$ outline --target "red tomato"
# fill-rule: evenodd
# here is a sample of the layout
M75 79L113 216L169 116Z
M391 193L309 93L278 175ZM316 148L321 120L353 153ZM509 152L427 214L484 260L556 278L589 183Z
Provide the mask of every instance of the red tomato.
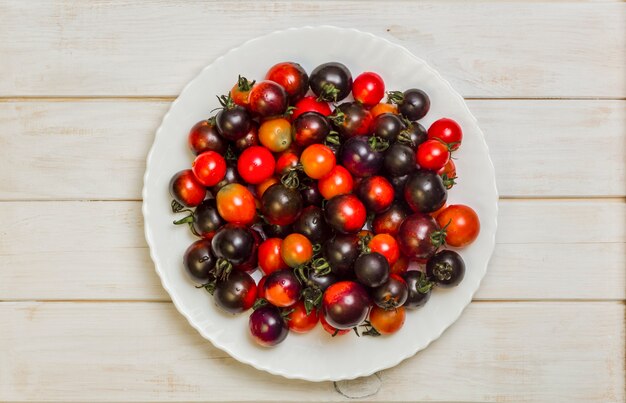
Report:
M434 218L437 219L438 215L448 207L447 203L446 205L445 203L441 208L429 214Z
M281 247L283 240L279 238L269 238L262 242L258 249L258 264L264 274L268 275L277 270L287 269L288 267L282 258L281 253Z
M436 171L438 171L444 167L450 158L450 152L448 149L447 145L438 140L430 139L419 145L416 154L416 161L420 168Z
M294 152L290 151L286 151L280 155L276 163L275 171L276 175L282 176L289 171L297 166L299 162L299 156Z
M428 139L438 139L447 144L453 151L458 149L461 144L463 136L461 126L455 121L448 118L443 118L434 122L428 129Z
M275 161L273 155L267 148L259 146L251 146L243 151L239 157L237 164L238 172L243 180L250 184L258 184L268 179L274 174L275 166Z
M215 124L212 120L203 120L195 124L190 130L188 137L188 146L195 156L206 151L215 151L222 155L227 151L228 141L220 135Z
M259 281L257 285L257 298L261 298L265 299L265 285L267 278L267 276L263 276Z
M216 201L218 212L224 220L231 223L250 224L256 219L256 208L255 199L251 192L244 186L240 184L233 183L225 186L219 190L216 196Z
M378 234L371 238L368 246L372 252L377 252L384 256L387 260L390 266L394 265L400 256L400 252L398 244L394 237L388 234Z
M323 101L317 101L316 96L306 96L299 101L295 104L295 108L291 115L291 121L295 120L297 117L303 113L312 111L317 112L325 116L329 116L332 113L328 103Z
M206 151L197 156L192 164L192 171L200 183L207 187L213 186L220 182L224 177L226 173L226 161L221 155L213 151Z
M318 181L318 188L323 197L328 200L338 195L349 193L353 190L353 179L350 173L343 166L337 165L329 173Z
M332 228L341 233L354 233L359 232L365 223L367 218L367 213L365 207L358 197L352 194L343 194L334 197L325 204L325 217L327 222Z
M276 118L274 119L266 120L260 126L258 134L259 140L261 144L273 152L282 152L288 150L292 143L291 124L287 119L281 118Z
M320 179L330 173L336 165L336 159L332 150L328 147L322 144L313 144L306 148L302 153L300 157L300 161L303 167L303 169L306 175L313 179Z
M298 63L290 62L283 62L272 66L266 75L266 80L274 81L282 86L286 90L291 102L297 101L304 96L308 89L308 76L306 72Z
M478 237L480 230L480 226L479 217L473 209L465 205L450 205L437 216L437 221L440 227L446 229L446 243L451 246L456 247L463 247L469 245Z
M371 324L380 334L385 335L392 334L398 331L404 324L406 315L404 307L400 307L389 310L386 310L376 305L371 308L369 319Z
M206 188L200 183L191 170L184 170L177 173L171 178L169 186L171 196L180 203L188 207L194 207L200 204L204 199L206 195Z
M366 106L373 106L379 103L385 94L385 85L383 79L378 74L371 72L366 72L359 75L354 81L352 87L352 92L355 100Z
M399 113L396 105L387 103L380 103L376 105L370 110L373 119L374 119L378 116L385 113L392 113L397 115Z
M249 104L249 96L250 92L254 85L255 81L249 82L245 77L239 76L238 81L232 88L230 92L230 95L234 103L240 106L247 107Z
M388 180L381 176L373 176L361 179L360 183L355 188L355 194L359 197L366 207L367 210L378 214L387 210L391 205L394 199L395 192L393 187Z
M281 247L281 256L286 264L290 267L295 268L309 261L313 255L313 248L311 242L306 236L296 233L292 233L283 240Z
M291 311L286 317L287 323L290 329L291 330L297 333L306 333L313 329L317 324L319 320L319 315L317 309L313 308L309 314L307 315L304 302L299 301L289 308Z
M322 326L325 331L333 336L333 337L343 335L348 333L352 330L347 329L341 330L337 329L328 323L325 318L324 315L319 315L319 319Z
M456 171L456 167L453 159L450 158L446 165L437 172L442 178L445 185L447 189L451 189L456 183L455 181L457 178Z

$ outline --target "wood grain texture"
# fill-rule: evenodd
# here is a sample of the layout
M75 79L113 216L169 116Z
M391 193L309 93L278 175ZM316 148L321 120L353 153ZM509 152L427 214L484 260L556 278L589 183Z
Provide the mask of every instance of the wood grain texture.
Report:
M140 199L146 156L162 118L170 102L143 101L99 100L74 102L0 102L0 199L10 200L27 199ZM472 100L468 103L484 131L495 166L499 191L503 197L612 196L626 196L626 101L488 100ZM587 155L599 163L588 163ZM181 141L185 141L186 133L180 133Z
M294 26L326 24L356 28L385 37L405 46L441 72L462 95L472 97L626 97L626 80L623 68L626 57L626 7L623 3L567 2L546 3L528 2L423 2L387 1L383 7L377 2L332 1L216 1L212 2L154 1L138 3L130 1L113 1L77 2L69 0L41 1L3 1L0 5L0 53L4 57L0 67L0 95L175 95L203 67L229 49L259 35Z
M143 224L139 202L3 202L0 211L2 225L0 244L0 300L169 300L155 272L143 237ZM505 200L500 202L499 224L496 249L486 277L477 294L476 299L624 299L626 295L626 226L618 223L626 223L626 204L621 201L531 201Z
M15 402L31 400L123 402L181 401L329 402L346 401L346 397L336 392L331 382L313 383L284 380L239 363L213 347L190 327L170 303L5 303L0 303L0 354L0 401ZM472 303L460 319L427 349L396 367L381 373L382 388L366 401L394 402L419 401L490 402L615 403L624 401L624 304L615 302L577 303L527 303Z

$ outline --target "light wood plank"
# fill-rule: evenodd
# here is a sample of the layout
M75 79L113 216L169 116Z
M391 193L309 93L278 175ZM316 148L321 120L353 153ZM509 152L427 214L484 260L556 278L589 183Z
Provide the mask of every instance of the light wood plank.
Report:
M0 199L140 199L146 155L169 102L101 100L77 102L0 102ZM495 166L499 191L502 196L525 197L568 196L625 196L626 190L626 101L598 101L516 100L488 101L468 101L484 130ZM181 133L181 142L185 141L185 133ZM464 173L459 172L461 182Z
M68 0L26 2L14 0L0 3L0 54L4 55L0 69L0 95L174 95L203 67L229 49L249 39L278 29L320 23L356 28L389 38L424 58L466 97L626 97L626 80L624 74L626 38L626 5L618 3L589 3L485 2L477 3L388 1L383 8L378 2L328 1L261 1L167 2L155 1L138 3L123 1L76 2Z
M0 400L7 402L28 400L69 401L249 401L264 402L345 401L345 397L335 392L332 383L312 383L286 380L260 372L237 362L213 347L193 330L169 303L6 303L0 303L0 320L3 330L0 334ZM367 401L393 402L410 401L503 402L622 402L624 398L624 307L622 303L604 302L600 303L472 303L456 324L427 349L392 369L381 372L382 388Z
M154 271L143 236L143 226L139 202L3 202L0 211L0 220L3 224L0 247L0 300L64 300L68 299L169 300ZM626 204L620 201L537 201L503 200L500 204L499 226L496 249L487 275L476 297L481 299L626 299Z

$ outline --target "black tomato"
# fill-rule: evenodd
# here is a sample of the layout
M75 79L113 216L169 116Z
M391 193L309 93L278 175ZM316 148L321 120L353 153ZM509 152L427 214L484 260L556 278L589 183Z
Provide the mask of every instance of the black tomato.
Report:
M304 235L313 243L319 243L330 238L332 232L324 217L324 213L322 209L316 206L309 206L302 210L302 212L293 225L293 231Z
M317 206L321 206L324 199L319 190L317 183L312 183L307 186L301 190L301 194L303 201L304 206L311 206L309 205Z
M406 129L406 126L398 115L391 113L384 113L377 116L373 123L372 129L374 135L383 139L391 143L395 141L401 132Z
M187 207L194 207L200 204L206 196L206 187L200 183L191 169L187 169L176 173L172 177L169 184L169 191L171 196L177 201Z
M375 252L361 254L354 263L354 270L356 277L360 283L369 287L377 287L383 284L388 280L390 272L388 261L382 254Z
M192 220L191 225L196 234L205 238L211 238L218 229L225 223L219 214L216 206L215 199L205 199L197 206L192 216Z
M400 226L405 218L411 213L403 202L395 201L386 211L375 216L372 222L372 229L375 234L389 234L395 237L397 234Z
M447 288L456 286L463 280L465 273L465 264L462 258L457 252L450 250L444 250L437 253L429 259L426 265L426 272L429 278L439 286Z
M404 273L403 277L406 282L408 289L408 297L404 305L407 308L415 309L424 305L430 298L432 287L432 282L429 281L427 277L423 272L416 270L411 270Z
M268 347L276 345L282 342L287 336L289 332L289 328L282 315L279 309L270 305L266 305L256 310L250 315L249 322L249 326L250 332L254 340L261 346Z
M250 125L250 129L246 135L240 138L234 143L235 147L238 151L242 151L251 146L259 145L259 139L258 134L259 124L253 120Z
M338 106L334 112L333 125L341 137L346 138L369 135L371 131L373 120L370 112L361 104L354 102L347 102Z
M331 126L327 118L323 115L317 112L305 112L297 117L293 123L292 135L295 144L302 147L306 147L315 143L322 143L329 134L331 130Z
M441 177L436 172L420 169L412 174L405 185L404 192L405 201L414 212L429 213L439 210L447 202L447 190Z
M359 243L359 239L357 235L350 234L348 235L338 235L333 238L326 241L323 246L323 255L331 267L332 272L341 277L351 277L353 273L353 263L360 254Z
M416 150L418 146L427 140L428 136L427 131L424 126L417 122L411 122L406 129L401 132L397 140L401 143L409 146L414 150Z
M250 273L256 270L258 266L258 246L262 243L263 239L261 233L254 227L250 227L250 232L253 236L254 240L253 244L252 251L248 257L245 261L239 264L234 265L234 268L240 271L244 271Z
M392 176L404 176L416 170L416 164L415 151L406 145L398 143L393 143L385 152L383 165L386 172Z
M202 239L191 244L185 252L183 260L184 267L189 275L196 281L207 282L214 278L214 270L217 258L213 255L210 240Z
M371 176L373 177L363 178L356 187L355 193L365 206L367 210L376 213L381 213L390 207L394 199L395 193L394 188L388 180L381 176Z
M443 237L439 226L431 215L423 213L415 213L404 220L399 229L397 239L400 249L405 256L412 259L427 259L434 255L437 249L443 242Z
M227 150L228 142L219 133L215 124L210 120L202 120L192 127L188 136L188 144L193 154L198 155L206 151L214 151L220 154L224 154Z
M214 186L210 188L211 194L216 195L220 189L229 184L237 183L241 183L243 181L239 175L237 167L237 160L227 160L226 172L224 178Z
M374 303L380 307L386 309L394 309L404 305L407 300L409 292L406 281L400 276L396 274L391 274L386 282L372 290L371 294L373 298Z
M395 196L395 200L400 200L404 202L404 188L410 177L410 173L402 176L394 176L387 178L394 188Z
M284 113L288 104L288 97L284 88L279 84L273 81L265 80L257 83L252 88L249 95L249 107L252 112L261 116L262 117L267 117L280 115Z
M398 105L398 110L403 116L412 121L421 119L423 117L427 114L430 108L430 100L428 96L424 91L417 89L410 89L403 92L397 91L390 93L390 100Z
M225 259L234 265L241 264L247 260L254 249L255 238L250 229L242 225L232 224L227 224L217 231L212 240L212 248L215 255L219 258Z
M372 139L365 136L359 136L348 139L341 148L340 157L340 164L344 166L352 175L359 177L364 177L374 175L378 173L382 167L384 156L382 152L377 150L370 144Z
M352 89L352 76L348 68L343 64L336 62L330 62L317 66L310 75L309 84L311 89L317 97L329 102L337 102L347 97L350 93Z
M336 231L340 233L355 233L361 230L367 218L366 208L356 195L350 194L342 194L334 197L327 202L325 206L325 214L326 222Z
M263 233L269 238L280 238L282 239L293 232L291 225L278 225L266 223L262 225Z
M366 290L361 284L351 281L341 281L328 287L324 293L322 301L322 310L324 317L329 324L337 329L350 329L362 323L366 318L371 306L371 300Z
M287 225L292 224L298 217L302 211L303 203L301 194L297 189L288 187L279 182L266 189L261 199L262 211L265 218L270 224Z
M215 303L222 309L227 312L233 314L240 313L251 308L256 300L257 292L257 287L253 278L247 273L239 271L232 271L226 279L217 281L213 295Z
M329 273L324 275L317 274L319 273L311 269L307 276L307 285L311 287L316 287L323 292L331 285L338 281L338 276L333 273Z
M252 120L248 111L243 107L236 105L227 104L216 116L216 124L219 131L220 135L229 140L234 141L238 140L247 135L250 130Z

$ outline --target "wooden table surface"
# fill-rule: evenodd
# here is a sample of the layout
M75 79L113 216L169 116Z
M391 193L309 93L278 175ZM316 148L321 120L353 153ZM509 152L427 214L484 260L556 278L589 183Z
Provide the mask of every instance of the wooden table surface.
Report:
M0 2L0 401L126 402L197 401L243 402L412 401L498 402L623 402L625 398L626 198L626 4L610 2L551 2L275 1L242 1L238 2L16 0ZM494 161L501 199L496 249L485 281L461 319L430 347L396 367L367 378L335 384L285 380L240 364L199 336L176 311L155 274L144 239L140 200L145 158L164 113L185 84L217 56L248 39L283 27L323 24L360 28L402 44L440 71L465 98L483 129Z

